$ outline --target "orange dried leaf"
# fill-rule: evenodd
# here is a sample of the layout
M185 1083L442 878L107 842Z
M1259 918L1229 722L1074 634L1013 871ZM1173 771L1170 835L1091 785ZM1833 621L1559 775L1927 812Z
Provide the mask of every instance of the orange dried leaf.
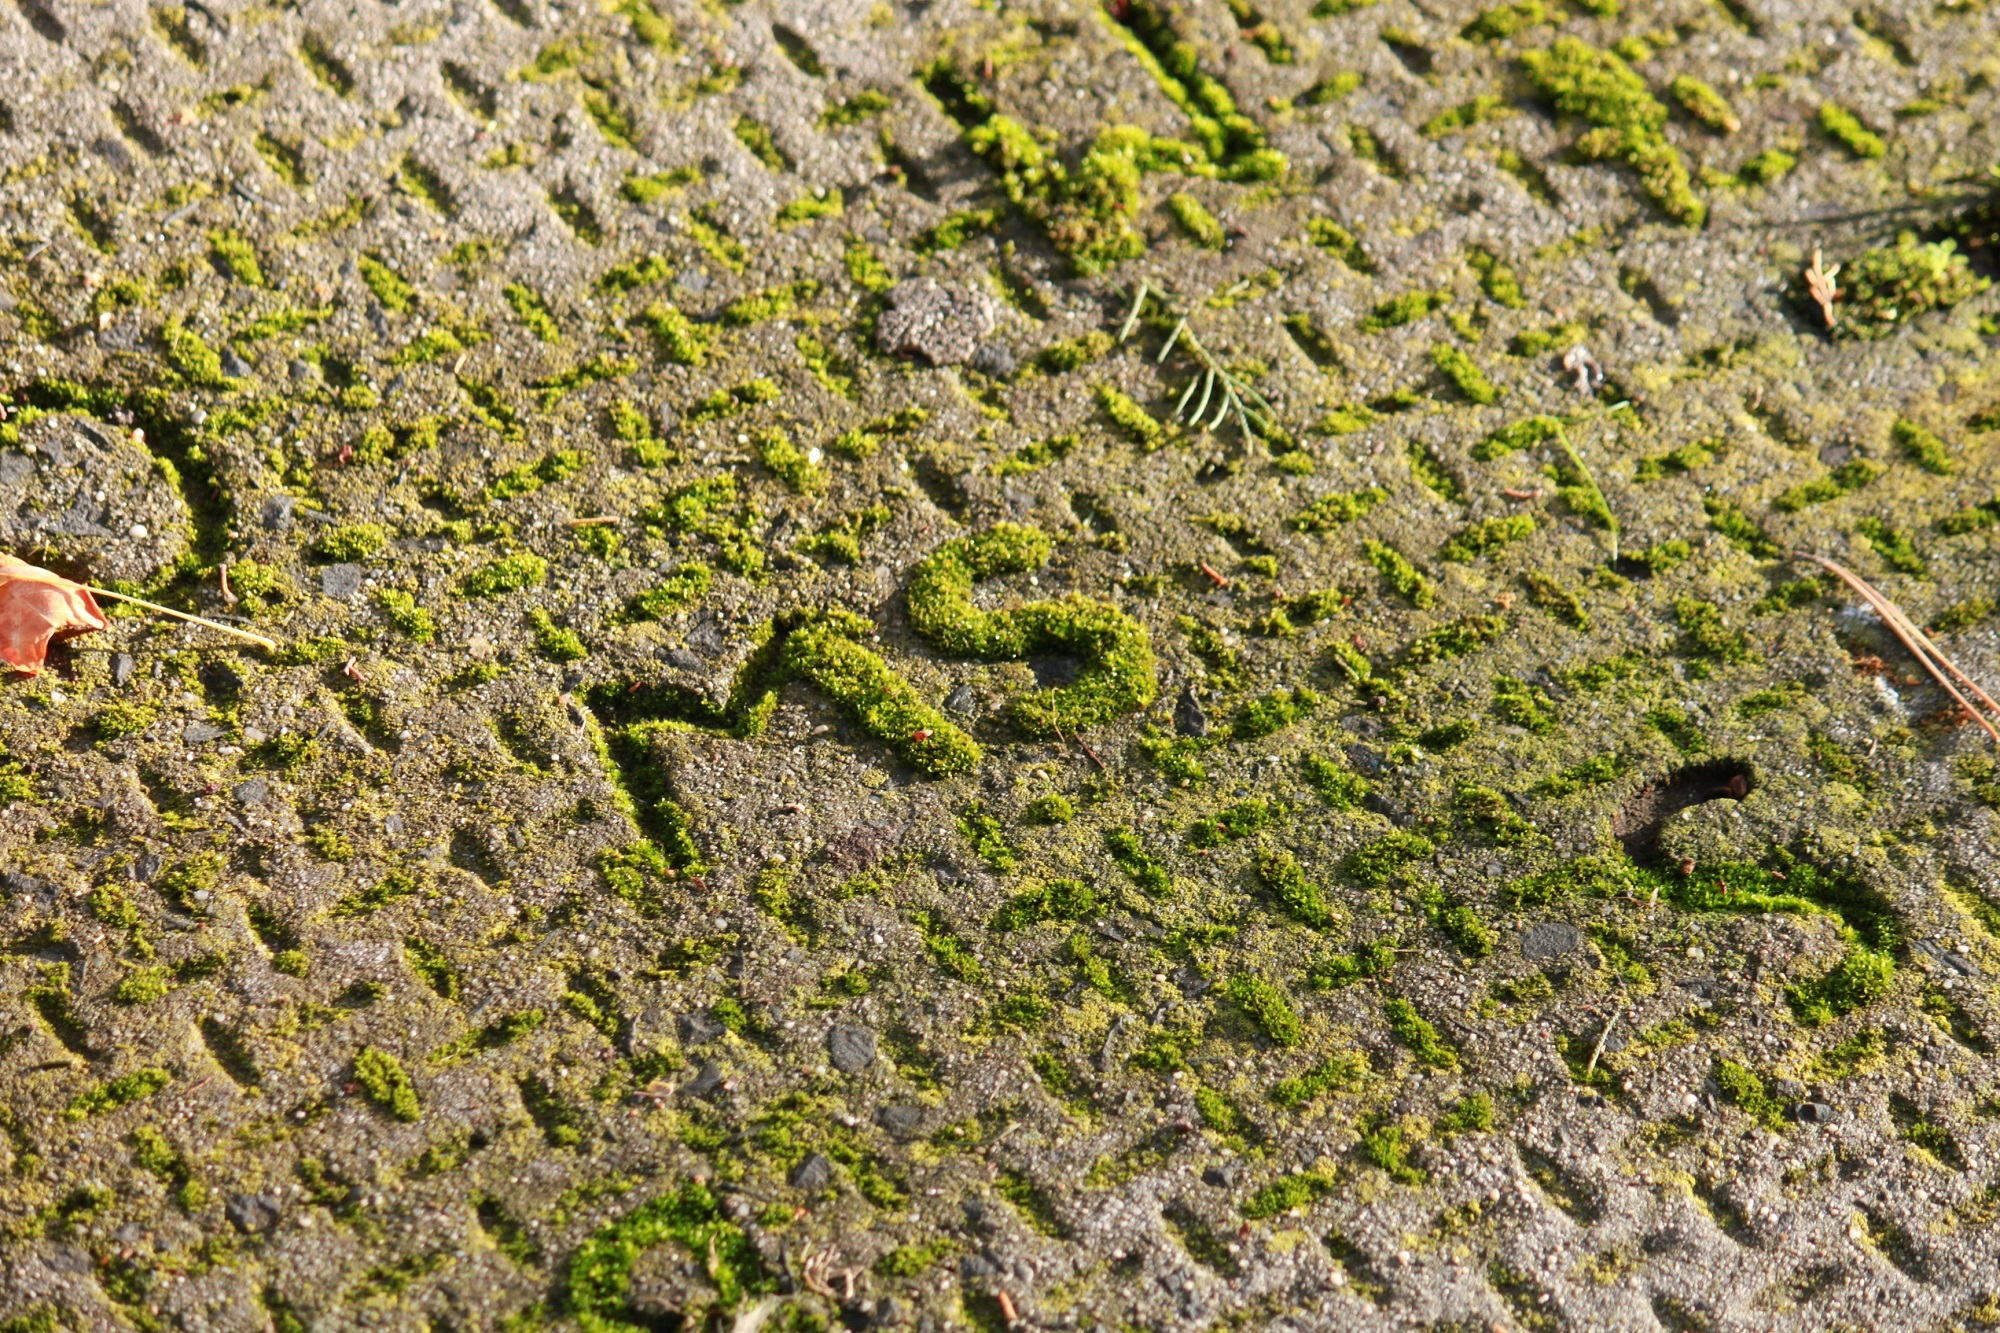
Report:
M87 587L9 555L0 554L0 659L19 672L32 676L40 673L51 638L107 628L109 623Z

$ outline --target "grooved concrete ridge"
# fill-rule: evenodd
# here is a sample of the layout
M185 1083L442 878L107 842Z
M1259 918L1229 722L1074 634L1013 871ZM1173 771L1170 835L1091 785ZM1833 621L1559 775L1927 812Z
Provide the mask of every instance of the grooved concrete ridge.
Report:
M69 574L256 627L279 654L124 611L0 693L0 1330L1212 1329L1946 1330L2000 1325L1999 755L1852 592L1793 550L1833 557L1881 588L1989 689L2000 683L1994 147L2000 35L1988 6L1674 0L1037 3L157 4L19 0L0 14L0 547Z

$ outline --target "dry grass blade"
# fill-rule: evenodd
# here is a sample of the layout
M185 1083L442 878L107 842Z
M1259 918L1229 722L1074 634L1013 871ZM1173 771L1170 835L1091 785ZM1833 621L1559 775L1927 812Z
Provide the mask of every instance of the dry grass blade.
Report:
M1837 576L1868 602L1904 646L1969 717L1978 723L1999 744L2000 732L1954 685L1953 677L1967 689L1996 717L2000 717L2000 706L1937 647L1897 604L1856 574L1833 560L1806 552L1792 552L1789 558L1816 564Z
M1834 303L1840 293L1834 282L1842 266L1836 264L1829 268L1823 266L1821 249L1815 248L1811 265L1802 273L1809 296L1817 303L1829 330L1835 326L1837 318Z

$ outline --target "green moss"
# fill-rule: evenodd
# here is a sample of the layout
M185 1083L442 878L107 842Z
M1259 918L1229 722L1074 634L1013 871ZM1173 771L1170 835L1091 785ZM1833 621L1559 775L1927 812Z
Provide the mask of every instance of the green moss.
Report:
M1383 1008L1384 1018L1393 1036L1406 1047L1424 1064L1441 1069L1455 1069L1458 1065L1458 1054L1443 1038L1434 1026L1407 1001L1399 997L1386 1001Z
M1561 37L1548 49L1524 52L1520 67L1538 93L1563 115L1577 117L1593 127L1577 141L1577 151L1586 158L1617 161L1636 170L1646 196L1673 220L1697 227L1706 219L1706 206L1693 194L1686 164L1663 135L1668 110L1652 95L1645 82L1617 53L1595 49L1574 38Z
M1420 127L1420 132L1427 138L1439 138L1516 114L1515 110L1504 98L1490 94L1480 94L1471 100L1433 116Z
M1074 805L1065 797L1058 793L1050 793L1032 800L1027 808L1027 817L1034 823L1053 826L1067 824L1073 820L1076 813Z
M503 556L468 575L461 581L461 589L466 595L476 597L493 597L504 593L544 585L548 575L548 563L534 553L522 551Z
M1309 1207L1320 1199L1336 1191L1338 1182L1330 1176L1312 1172L1304 1172L1283 1177L1257 1190L1241 1206L1242 1215L1248 1220L1264 1220Z
M789 172L792 166L778 149L769 128L760 122L748 116L740 116L733 125L733 132L738 141L766 168L775 172Z
M895 285L895 275L876 255L871 247L859 237L850 237L844 253L844 265L851 281L865 291L876 294L884 293Z
M1454 807L1492 844L1506 846L1528 845L1536 839L1534 826L1517 814L1504 794L1491 787L1461 783L1454 794ZM1458 916L1448 932L1460 929L1465 920ZM1466 939L1460 939L1470 952L1480 953ZM1440 916L1432 922L1442 929L1448 928ZM1479 935L1477 930L1465 926L1468 937Z
M580 661L589 655L589 650L580 637L573 630L557 625L544 608L536 607L530 610L528 619L536 649L547 660L559 663Z
M1333 492L1321 497L1294 516L1292 526L1300 532L1324 532L1362 517L1388 496L1387 491L1378 487L1350 493Z
M952 213L917 237L912 248L923 254L935 254L959 249L976 237L996 232L1008 215L1004 207L962 210Z
M94 1085L75 1097L64 1112L66 1119L80 1120L111 1111L155 1094L172 1082L172 1075L164 1068L142 1067L114 1079Z
M1440 553L1443 559L1459 562L1469 562L1533 533L1535 525L1532 515L1522 514L1479 521L1463 529L1444 546Z
M794 443L789 434L780 427L765 427L752 435L751 444L760 462L790 489L799 494L814 495L824 491L827 483L825 470Z
M801 279L794 282L768 288L734 299L724 306L720 316L721 323L731 327L746 327L765 322L790 318L799 313L801 304L817 296L822 285L814 279Z
M1367 256L1357 238L1345 228L1328 218L1316 217L1308 220L1306 230L1308 241L1331 255L1347 267L1359 273L1372 274L1376 266Z
M1887 146L1880 136L1867 128L1853 113L1833 102L1820 103L1816 118L1820 129L1831 139L1845 148L1857 159L1879 159L1887 153Z
M1929 576L1928 564L1914 546L1909 535L1872 516L1865 516L1856 522L1856 531L1867 540L1877 556L1892 568L1911 577L1924 578Z
M1266 981L1248 974L1239 973L1228 978L1222 986L1223 996L1238 1007L1274 1045L1287 1048L1299 1045L1304 1039L1303 1023L1282 990Z
M1011 873L1019 867L1018 852L1007 842L1002 826L980 803L974 802L961 813L958 821L959 827L977 855L995 872L1001 874Z
M1188 840L1190 846L1198 848L1213 848L1259 832L1277 822L1285 812L1281 806L1259 797L1252 797L1228 807L1213 816L1197 820L1189 827Z
M995 660L1021 659L1052 651L1075 656L1084 663L1073 683L1024 695L1008 704L1008 715L1027 732L1040 736L1090 727L1150 705L1157 691L1153 656L1145 629L1120 610L1075 594L995 612L982 611L972 602L973 585L985 579L1037 569L1048 559L1050 538L1036 529L1003 523L977 535L953 540L916 565L907 593L911 628L949 655Z
M1443 1133L1475 1133L1491 1131L1495 1123L1494 1105L1490 1095L1483 1092L1475 1092L1463 1097L1439 1119L1436 1128Z
M190 1163L157 1128L142 1125L134 1129L131 1135L135 1163L157 1177L168 1186L177 1205L191 1213L201 1208L208 1202L208 1190L196 1176Z
M701 178L701 169L690 165L653 175L628 175L621 185L620 194L630 202L643 205L677 194Z
M364 1047L356 1056L353 1063L354 1078L367 1098L396 1119L413 1122L421 1117L421 1108L416 1092L406 1072L394 1056L375 1047Z
M1290 691L1281 690L1246 703L1232 725L1232 734L1236 740L1256 740L1272 734L1303 719L1324 700L1311 689L1300 687Z
M139 1005L161 999L172 990L172 974L170 969L162 966L137 968L126 974L112 990L112 997L118 1004Z
M1429 350L1432 363L1467 401L1480 405L1490 405L1498 401L1499 390L1463 350L1451 344L1439 342Z
M684 562L664 575L655 586L635 596L628 605L627 616L635 620L657 620L670 613L697 604L707 595L712 584L712 573L708 567L698 562Z
M1508 39L1530 28L1562 21L1564 15L1558 10L1553 11L1538 0L1515 0L1515 2L1483 10L1464 26L1460 35L1470 40L1496 41Z
M691 322L675 306L663 301L655 301L639 315L639 321L651 332L660 355L671 363L693 367L705 365L713 340L712 335Z
M1940 438L1921 424L1907 419L1897 419L1892 426L1892 437L1908 457L1925 471L1937 476L1949 476L1955 469L1947 447Z
M1667 93L1688 116L1705 126L1722 134L1734 134L1741 126L1740 120L1726 99L1710 85L1690 75L1680 74L1668 84Z
M1743 163L1738 169L1737 174L1741 179L1755 184L1768 186L1775 183L1793 170L1797 164L1797 157L1780 149L1772 148L1764 151Z
M380 551L388 544L389 532L383 525L372 523L357 523L324 530L313 544L313 553L330 560L347 562L364 560Z
M818 122L821 128L839 128L854 125L864 120L879 116L891 109L893 103L887 94L876 88L864 88L850 97L829 106L821 115Z
M927 911L918 911L910 915L911 924L916 928L927 952L942 971L968 984L978 984L984 980L983 968L969 947L937 914Z
M1358 848L1344 859L1341 868L1343 874L1358 883L1368 886L1382 885L1407 866L1430 857L1436 849L1433 843L1422 835L1398 831L1386 835Z
M363 253L355 256L355 262L364 284L383 308L394 313L406 313L416 299L416 289L373 254Z
M1363 544L1364 553L1395 591L1419 609L1428 609L1435 604L1436 597L1433 585L1419 573L1413 564L1398 551L1384 543L1369 538Z
M1412 1186L1422 1185L1428 1178L1427 1173L1409 1160L1417 1137L1408 1127L1377 1118L1364 1126L1358 1145L1360 1155L1400 1183Z
M1492 433L1472 448L1473 457L1481 461L1492 461L1518 451L1535 448L1556 442L1562 431L1561 423L1556 417L1537 415L1514 422Z
M232 381L222 373L220 357L198 334L186 328L177 317L167 319L159 332L165 359L172 370L187 384L199 387L225 389L232 386Z
M1358 322L1357 327L1363 333L1373 333L1410 324L1446 307L1450 301L1450 293L1446 291L1418 291L1408 292L1380 303Z
M1262 885L1289 913L1308 926L1322 930L1329 929L1338 924L1339 914L1328 902L1322 889L1310 881L1294 856L1288 852L1280 850L1266 853L1257 860L1257 872Z
M1166 441L1167 429L1134 400L1119 390L1107 384L1098 384L1093 387L1100 406L1107 416L1137 444L1145 450L1157 449Z
M1335 810L1357 809L1370 790L1370 784L1360 775L1322 756L1307 754L1300 759L1302 776L1326 805Z
M236 233L224 231L209 232L210 256L217 268L236 280L251 287L264 287L266 283L256 250L250 242Z
M1163 896L1172 890L1171 878L1164 865L1147 853L1137 835L1128 827L1114 827L1106 830L1104 838L1106 848L1119 866L1141 889L1152 895Z
M1754 654L1743 631L1727 628L1717 604L1683 596L1674 599L1673 608L1681 629L1681 651L1691 656L1726 664L1738 664L1752 660Z
M1716 1061L1712 1075L1724 1100L1750 1116L1765 1128L1775 1133L1785 1130L1787 1108L1783 1102L1771 1095L1762 1079L1747 1067L1733 1060L1722 1058Z
M588 461L584 454L575 449L560 449L551 452L535 463L517 466L496 478L486 489L488 499L506 500L534 493L546 485L561 481L581 470Z
M1895 969L1893 959L1888 953L1858 946L1849 949L1839 964L1822 976L1787 988L1786 998L1796 1019L1805 1027L1820 1027L1885 998L1893 985Z
M1199 246L1212 250L1221 250L1228 240L1223 226L1200 200L1186 192L1174 192L1166 201L1167 208L1183 232Z
M1987 288L1989 280L1973 272L1968 257L1960 252L1950 237L1931 243L1920 243L1913 233L1903 232L1893 246L1868 250L1844 266L1838 278L1843 291L1837 308L1840 316L1834 331L1836 336L1869 339L1885 336L1900 324L1930 311L1949 308Z
M888 745L906 761L933 776L968 770L979 762L981 751L971 738L918 696L913 688L880 657L857 641L873 629L869 622L847 613L829 611L792 629L783 642L782 666L854 714L864 729Z
M1047 922L1070 922L1084 919L1100 910L1101 903L1095 891L1084 882L1068 879L1057 879L1040 884L1009 899L995 914L989 923L989 928L998 931L1009 931Z
M671 278L672 270L667 260L657 253L646 253L609 267L598 279L598 286L604 291L624 293Z
M810 221L840 218L844 211L844 196L838 188L821 190L794 200L780 209L774 220L779 227L795 226Z
M633 1309L627 1301L633 1266L643 1253L665 1245L700 1257L708 1283L697 1285L678 1313L700 1324L735 1311L747 1297L760 1295L772 1287L744 1230L725 1219L719 1200L702 1181L694 1181L653 1199L593 1233L570 1260L563 1288L568 1307L583 1333L637 1333L651 1325L651 1318Z

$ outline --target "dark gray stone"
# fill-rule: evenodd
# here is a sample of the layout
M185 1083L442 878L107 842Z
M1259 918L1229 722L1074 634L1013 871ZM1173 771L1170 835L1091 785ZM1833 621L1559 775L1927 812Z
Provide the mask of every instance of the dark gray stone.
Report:
M1175 707L1175 723L1178 734L1188 737L1203 737L1208 735L1210 730L1210 720L1192 686L1183 687Z
M973 369L995 378L1005 379L1011 376L1018 367L1018 359L1012 350L1003 344L995 342L987 342L980 345L974 353L970 363Z
M1206 1169L1203 1175L1204 1182L1217 1188L1234 1188L1239 1182L1241 1175L1241 1168L1235 1163L1225 1163Z
M270 495L263 500L259 512L259 520L262 527L269 531L280 532L288 530L292 525L297 502L296 497L289 495Z
M887 293L888 308L876 321L877 348L887 355L923 359L935 366L968 363L994 325L995 314L992 299L975 288L944 284L930 278L914 278L898 284Z
M270 790L268 780L257 778L238 783L232 790L232 796L239 802L246 805L260 803L268 797Z
M1358 771L1369 778L1379 776L1383 770L1384 764L1381 755L1370 746L1356 743L1348 745L1346 751L1350 764Z
M976 716L980 709L981 702L979 694L969 685L961 683L945 698L944 705L946 710L964 716Z
M8 894L20 896L45 896L49 887L42 881L32 876L16 871L0 872L0 887L4 887Z
M790 1182L794 1187L809 1193L817 1193L831 1187L835 1176L835 1170L831 1161L824 1154L812 1153L791 1172Z
M871 823L859 826L827 843L821 854L826 863L836 869L851 873L869 869L878 863L895 844L896 830L887 825Z
M1534 961L1544 961L1559 958L1575 950L1581 944L1581 932L1573 925L1563 922L1543 922L1530 927L1522 936L1521 949L1524 956Z
M875 1123L891 1137L899 1142L909 1142L920 1136L925 1116L923 1108L910 1104L891 1104L879 1108L875 1116Z
M183 743L191 745L203 744L221 737L227 734L226 729L209 721L198 720L189 723L182 729L181 738Z
M680 1021L681 1032L683 1043L688 1046L698 1046L720 1038L726 1030L725 1026L709 1012L685 1014Z
M845 1074L857 1073L874 1062L877 1054L877 1037L871 1029L855 1025L837 1025L828 1032L827 1044L830 1059L835 1068Z
M722 1081L722 1074L717 1064L711 1061L705 1063L694 1077L679 1090L681 1096L695 1098L708 1098L720 1088Z
M113 685L121 687L129 682L136 668L135 658L129 653L121 652L114 655L112 666Z
M283 1216L282 1201L276 1195L239 1193L230 1197L225 1203L225 1216L238 1230L246 1234L264 1234L274 1229Z
M350 600L359 593L363 580L364 572L360 564L342 563L328 566L321 570L320 582L322 595L341 600Z
M232 349L225 348L220 355L220 366L224 375L233 378L242 378L250 376L253 372L253 367Z
M1825 1124L1831 1122L1835 1113L1831 1106L1821 1102L1806 1101L1795 1107L1795 1117L1801 1122L1811 1124Z
M148 883L158 876L164 865L164 858L156 852L146 851L134 859L131 868L132 878L139 882Z

